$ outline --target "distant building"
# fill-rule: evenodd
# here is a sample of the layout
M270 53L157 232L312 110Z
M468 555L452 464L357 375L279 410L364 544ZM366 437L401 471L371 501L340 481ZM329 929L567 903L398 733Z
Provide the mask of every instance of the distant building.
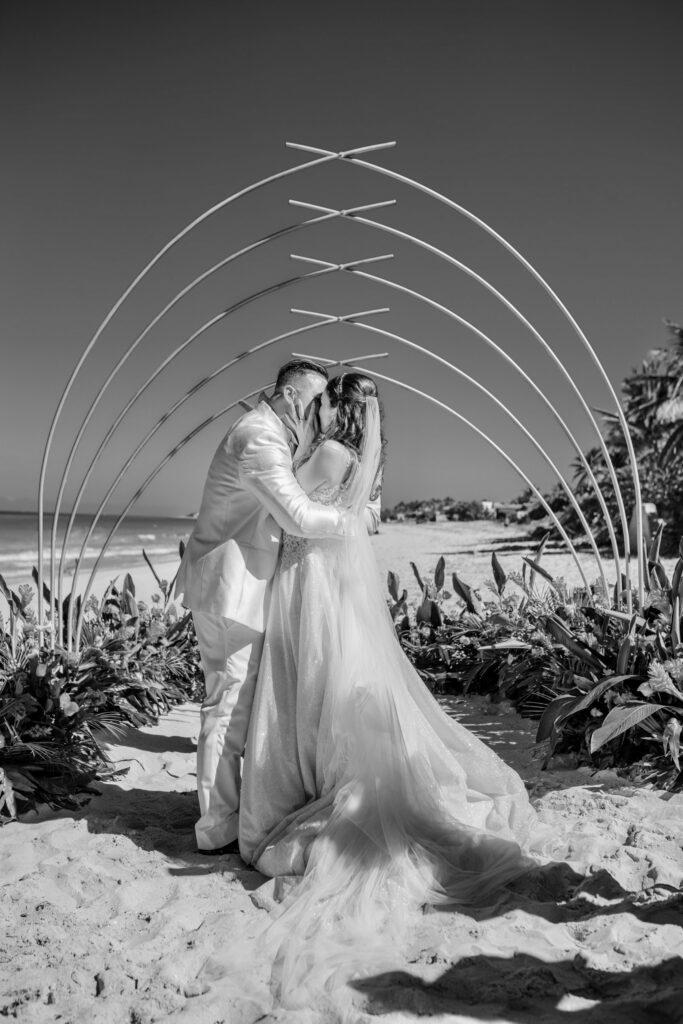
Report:
M512 521L521 522L525 521L528 517L529 507L524 504L513 502L493 502L493 514L496 520L504 520L506 524Z

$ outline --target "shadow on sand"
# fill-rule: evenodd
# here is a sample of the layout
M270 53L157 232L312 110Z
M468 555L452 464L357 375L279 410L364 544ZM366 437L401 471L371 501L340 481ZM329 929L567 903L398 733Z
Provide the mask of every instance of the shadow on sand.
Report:
M125 836L143 850L158 852L175 863L166 869L170 875L179 876L221 874L227 872L239 876L245 888L250 891L262 883L266 877L246 866L238 855L207 856L197 852L194 825L199 815L198 799L195 791L181 792L156 791L136 788L125 790L114 784L99 784L101 796L92 800L75 815L74 819L86 821L89 832L96 834L108 834Z
M200 814L196 792L161 791L133 788L126 791L115 784L99 784L101 796L92 800L74 815L74 819L87 821L88 830L94 834L124 835L141 849L158 852L174 863L167 868L170 875L183 876L230 872L239 874L249 891L266 881L264 876L246 866L238 855L205 856L196 851L194 824ZM670 923L683 926L683 895L677 893L654 902L644 903L626 890L604 869L582 875L563 862L552 862L530 870L506 886L492 905L483 907L437 906L429 909L429 913L458 912L478 921L494 918L518 909L553 923L576 921L599 915L612 915L626 912L656 924Z
M159 753L178 753L195 755L197 747L196 741L189 737L180 735L166 735L160 732L147 732L130 726L117 737L117 745L146 752Z
M673 957L653 966L638 966L627 972L602 970L590 967L579 954L574 959L548 963L528 954L518 953L509 958L482 956L467 957L452 965L434 981L426 982L406 971L390 972L351 982L351 987L364 994L369 1012L375 1016L400 1011L422 1017L457 1013L477 1021L506 1021L524 1024L537 1021L541 1024L639 1024L680 1024L683 995L683 958ZM569 996L575 997L571 1005L566 1005Z

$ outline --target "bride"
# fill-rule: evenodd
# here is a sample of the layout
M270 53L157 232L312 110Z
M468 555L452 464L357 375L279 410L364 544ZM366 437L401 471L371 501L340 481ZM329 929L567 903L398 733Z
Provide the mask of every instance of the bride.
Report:
M396 948L413 915L430 903L466 904L481 901L534 863L524 850L536 819L520 777L481 741L442 711L400 648L383 595L362 513L381 479L383 444L377 386L371 378L351 371L329 381L320 401L321 434L296 472L300 484L315 501L352 510L358 524L350 539L310 540L286 535L272 592L263 653L245 753L239 820L240 855L288 892L267 932L277 949L275 964L281 995L359 973L374 955Z

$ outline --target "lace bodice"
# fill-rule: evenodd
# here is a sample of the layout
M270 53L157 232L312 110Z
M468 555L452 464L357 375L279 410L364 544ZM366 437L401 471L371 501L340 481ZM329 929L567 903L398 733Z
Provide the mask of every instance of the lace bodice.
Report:
M353 471L358 463L349 452L350 457L347 471L341 483L332 486L324 485L318 486L309 492L309 498L319 504L343 508L346 503L346 494L350 483L353 477ZM283 533L283 541L280 562L280 569L283 570L301 561L312 542L306 538Z

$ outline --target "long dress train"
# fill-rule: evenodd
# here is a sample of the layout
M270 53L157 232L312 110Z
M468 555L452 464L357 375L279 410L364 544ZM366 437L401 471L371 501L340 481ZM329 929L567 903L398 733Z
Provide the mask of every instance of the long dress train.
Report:
M301 876L267 934L276 949L275 974L281 999L305 1002L307 988L332 984L368 969L394 950L424 904L467 904L489 900L493 891L535 864L525 850L537 821L522 781L489 747L441 710L402 651L382 593L370 541L364 531L349 540L306 540L286 535L272 593L262 660L245 754L240 810L240 848L244 859L269 876ZM345 486L310 493L318 501L343 506L349 502Z

